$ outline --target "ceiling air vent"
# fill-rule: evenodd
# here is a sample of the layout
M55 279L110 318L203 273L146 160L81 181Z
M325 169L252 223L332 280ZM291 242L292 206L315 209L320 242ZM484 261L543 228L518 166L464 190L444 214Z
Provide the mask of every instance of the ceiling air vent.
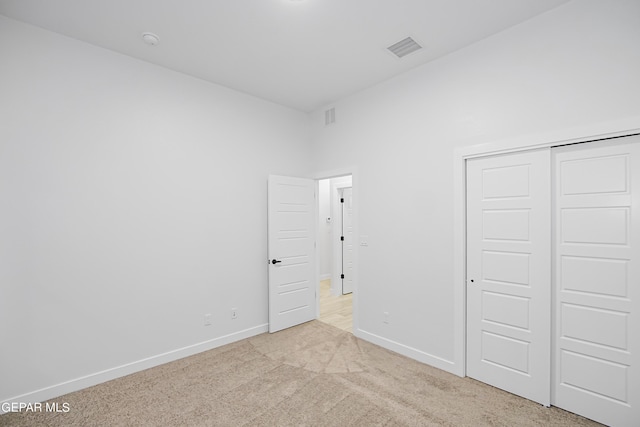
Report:
M388 50L399 58L401 58L422 48L415 40L410 37L408 37L400 41L387 48Z
M335 123L335 107L325 111L325 126Z

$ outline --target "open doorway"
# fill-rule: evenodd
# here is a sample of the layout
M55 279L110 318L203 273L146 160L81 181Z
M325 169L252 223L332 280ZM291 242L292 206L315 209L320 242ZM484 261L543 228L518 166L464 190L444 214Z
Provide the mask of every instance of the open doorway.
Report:
M319 320L349 332L353 332L353 298L354 268L354 220L352 198L352 175L318 180L318 231L319 291Z

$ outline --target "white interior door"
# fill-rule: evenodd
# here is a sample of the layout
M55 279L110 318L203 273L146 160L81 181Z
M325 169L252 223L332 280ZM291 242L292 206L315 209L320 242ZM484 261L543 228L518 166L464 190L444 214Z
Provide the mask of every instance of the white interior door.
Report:
M344 238L343 245L343 270L344 277L342 280L342 294L353 293L353 261L354 243L353 220L353 212L352 187L348 187L343 190L342 197L344 201L342 205L343 209L342 225Z
M269 332L275 332L313 319L317 316L315 312L316 302L314 279L315 269L315 180L271 175L268 182L268 241L269 263Z
M340 177L331 179L331 206L333 222L332 227L332 235L331 239L332 245L332 256L333 260L332 265L331 290L331 294L335 296L342 294L342 286L343 282L342 278L343 270L343 241L340 240L343 235L343 205L340 201L343 196L343 192L345 188L352 187L352 176L348 176ZM352 216L352 228L355 222ZM353 273L351 276L353 281Z
M611 426L640 426L640 144L640 136L613 141L575 145L554 150L555 178L555 299L555 351L553 391L553 404Z
M551 289L550 250L550 155L548 149L467 160L467 375L481 381L548 406L550 402L550 302Z

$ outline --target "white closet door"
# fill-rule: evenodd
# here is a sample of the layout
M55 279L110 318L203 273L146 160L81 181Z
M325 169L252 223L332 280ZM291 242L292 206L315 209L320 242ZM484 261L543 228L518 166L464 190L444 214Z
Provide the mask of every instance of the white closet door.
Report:
M628 137L617 141L584 144L554 149L555 189L555 309L553 404L560 407L611 426L640 426L640 249L640 137Z
M546 149L517 154L472 159L467 161L467 374L476 379L548 406L550 402L550 359L551 234L550 211L550 151Z

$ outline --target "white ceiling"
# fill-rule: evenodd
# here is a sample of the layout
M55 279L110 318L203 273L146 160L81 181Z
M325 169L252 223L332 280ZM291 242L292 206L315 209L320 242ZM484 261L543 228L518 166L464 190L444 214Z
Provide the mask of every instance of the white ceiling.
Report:
M567 2L567 0L223 0L0 0L0 14L109 49L303 111L308 112L466 46ZM421 50L399 60L387 51L387 47L409 35L425 47ZM142 32L152 32L160 36L160 43L152 48L142 41Z

